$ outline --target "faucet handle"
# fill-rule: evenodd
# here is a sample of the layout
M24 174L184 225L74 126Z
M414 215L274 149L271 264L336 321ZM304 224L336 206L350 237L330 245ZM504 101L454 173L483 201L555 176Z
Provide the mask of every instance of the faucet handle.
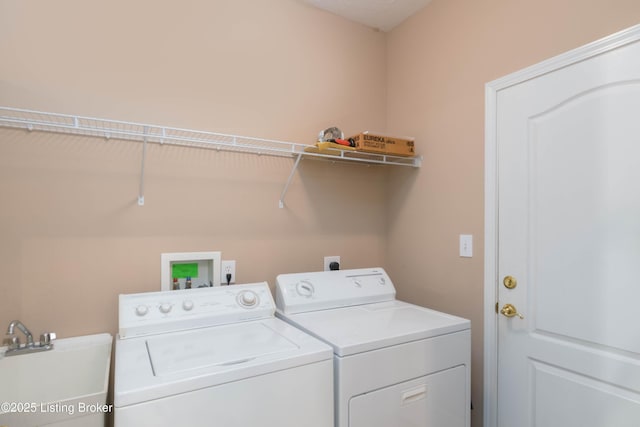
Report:
M9 335L5 340L6 345L7 343L8 349L9 350L14 350L19 348L20 346L20 341L19 337L14 335Z
M40 346L50 345L52 341L56 339L56 333L52 332L49 332L41 334L40 339Z

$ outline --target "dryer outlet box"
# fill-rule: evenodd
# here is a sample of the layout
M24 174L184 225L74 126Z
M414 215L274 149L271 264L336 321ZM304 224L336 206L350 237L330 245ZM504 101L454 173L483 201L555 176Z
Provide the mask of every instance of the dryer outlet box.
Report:
M324 259L324 271L330 271L330 267L331 263L336 262L339 264L340 264L340 256L325 256Z

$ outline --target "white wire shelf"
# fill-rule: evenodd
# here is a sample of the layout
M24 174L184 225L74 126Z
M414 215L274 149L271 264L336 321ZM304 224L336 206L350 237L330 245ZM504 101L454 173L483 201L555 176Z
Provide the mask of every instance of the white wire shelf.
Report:
M101 138L138 141L143 143L143 153L140 190L138 201L139 205L144 205L144 165L147 143L167 144L273 156L294 157L296 161L280 198L280 207L284 207L284 200L288 187L301 158L305 157L371 164L417 167L421 166L422 157L403 157L368 153L345 150L333 150L331 154L305 152L310 145L274 140L154 125L123 121L37 111L7 107L0 107L0 126L25 129L31 131L52 132Z

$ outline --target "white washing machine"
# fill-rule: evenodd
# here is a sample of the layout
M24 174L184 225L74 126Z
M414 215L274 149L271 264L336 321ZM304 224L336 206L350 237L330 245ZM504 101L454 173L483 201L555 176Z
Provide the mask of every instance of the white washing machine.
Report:
M334 422L333 405L333 373L332 350L328 345L274 317L275 306L267 282L261 283L186 290L119 295L119 335L115 340L114 417L115 427L152 426L296 427L305 426L332 427Z
M384 270L379 268L279 275L277 279L276 294L277 316L330 344L334 350L335 402L336 427L368 427L413 426L468 427L470 423L470 324L468 320L396 300L394 285Z

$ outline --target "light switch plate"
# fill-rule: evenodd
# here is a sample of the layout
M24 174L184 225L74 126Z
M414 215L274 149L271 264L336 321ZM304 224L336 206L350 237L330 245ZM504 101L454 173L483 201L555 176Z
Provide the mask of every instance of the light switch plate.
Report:
M460 248L459 246L460 257L473 257L473 235L465 235L461 234L460 237Z

